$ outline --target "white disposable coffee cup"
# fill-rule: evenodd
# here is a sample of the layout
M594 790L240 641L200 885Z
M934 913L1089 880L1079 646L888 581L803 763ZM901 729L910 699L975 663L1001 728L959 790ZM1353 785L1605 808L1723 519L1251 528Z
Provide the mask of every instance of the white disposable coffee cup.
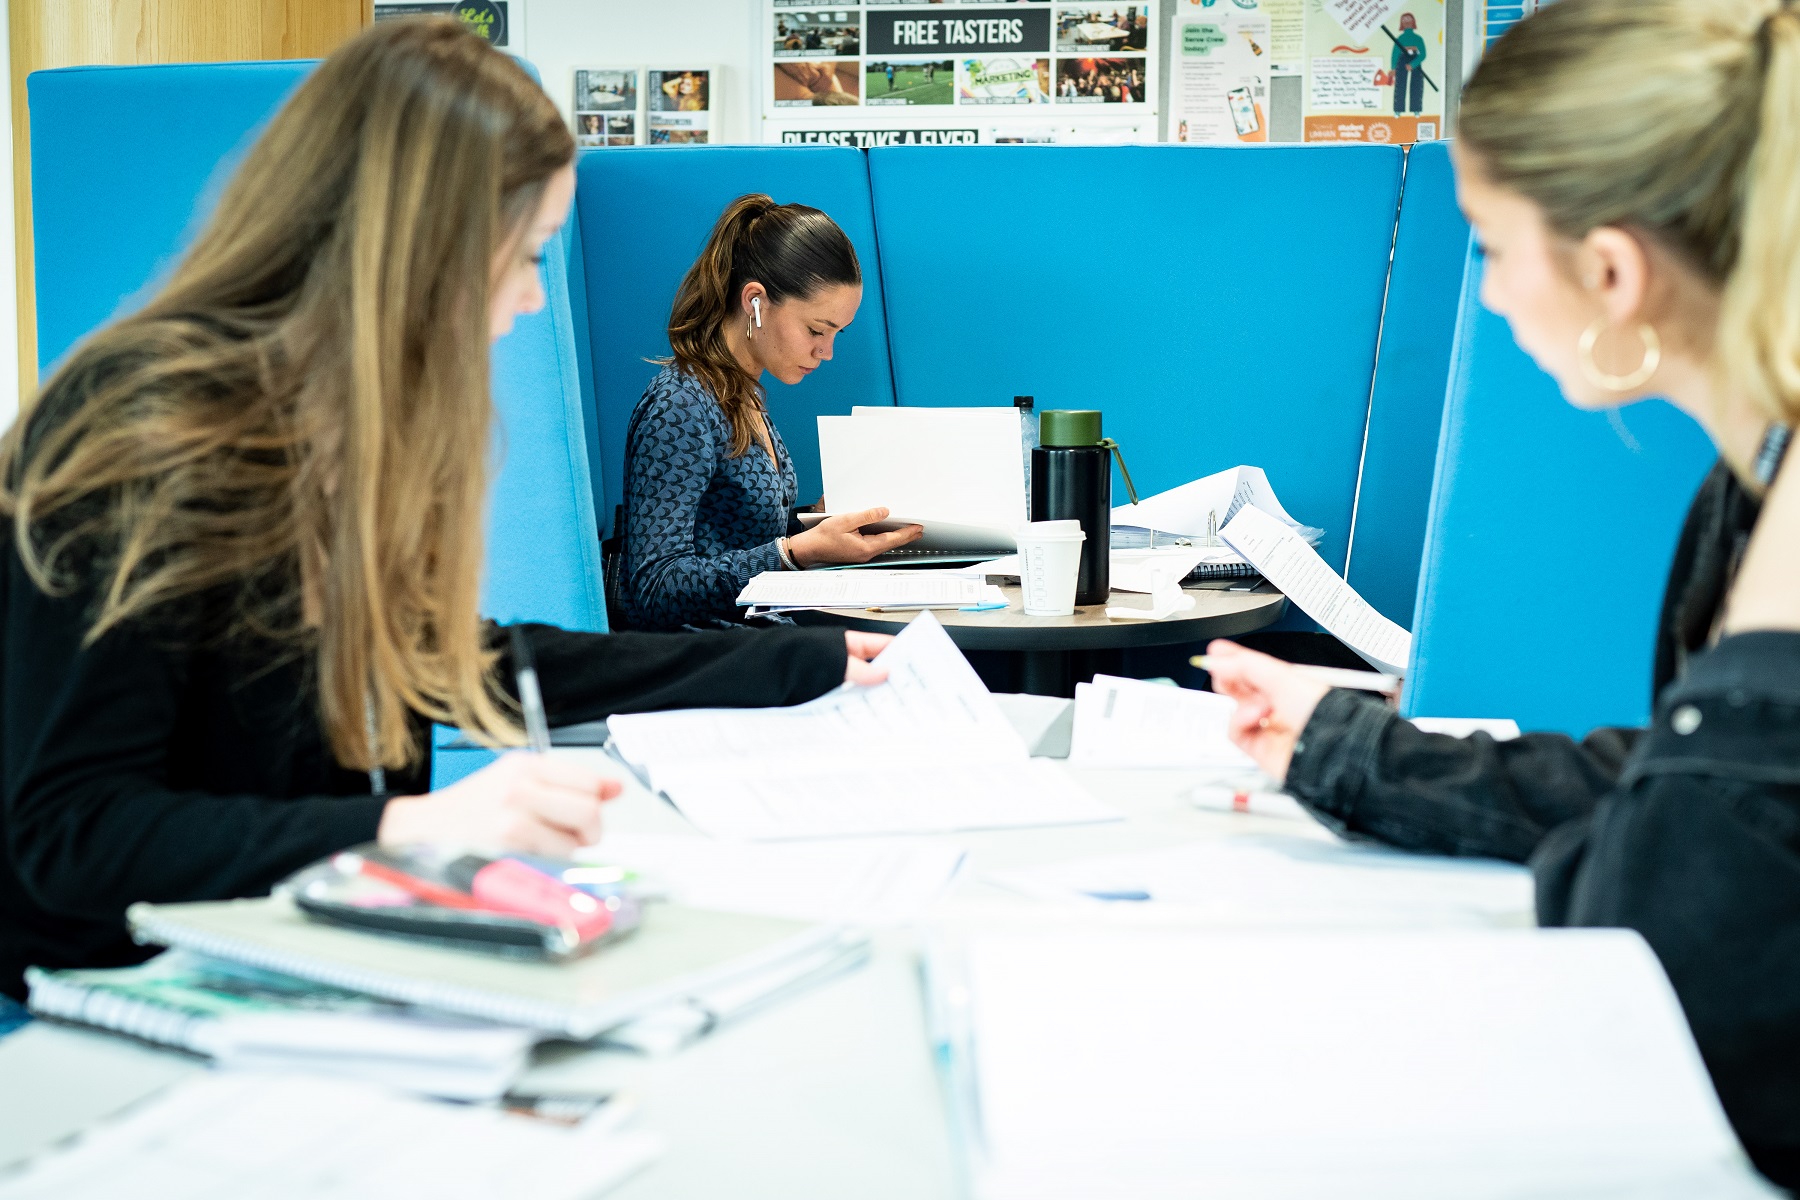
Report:
M1086 536L1077 520L1030 522L1020 527L1017 538L1021 564L1021 588L1025 615L1033 616L1072 616L1082 548Z

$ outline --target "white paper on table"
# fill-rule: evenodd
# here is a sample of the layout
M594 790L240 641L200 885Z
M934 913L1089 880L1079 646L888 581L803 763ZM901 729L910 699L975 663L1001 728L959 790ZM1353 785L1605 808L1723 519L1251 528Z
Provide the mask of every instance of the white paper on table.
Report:
M1254 772L1257 764L1228 740L1227 725L1236 703L1223 695L1101 674L1076 688L1074 723L1069 760L1072 767L1191 768Z
M970 1115L972 1193L981 1200L1068 1200L1099 1196L1157 1200L1226 1195L1241 1200L1442 1200L1559 1196L1769 1198L1776 1193L1752 1173L1716 1098L1677 1001L1653 954L1634 932L1613 930L1241 931L1117 925L987 928L934 943L928 965L937 1035L951 1063L952 1111Z
M1475 732L1486 732L1497 741L1508 741L1518 738L1522 733L1516 721L1505 718L1483 718L1415 717L1410 719L1412 724L1426 732L1440 733L1458 737L1466 737Z
M1215 552L1211 548L1195 546L1174 546L1149 550L1112 550L1109 556L1110 586L1112 590L1152 594L1172 583L1176 586L1201 562Z
M817 419L826 512L843 513L879 507L928 523L933 520L1010 530L1028 518L1020 418L1015 408L858 407L848 416L822 416Z
M0 1197L10 1200L100 1200L111 1197L238 1196L269 1195L277 1183L280 1197L361 1200L430 1194L474 1196L529 1196L546 1200L572 1200L601 1195L641 1169L662 1151L660 1141L645 1134L616 1132L601 1121L572 1128L519 1118L498 1109L404 1099L373 1085L263 1072L202 1072L38 1160L0 1184Z
M924 611L874 661L888 670L888 681L875 687L847 687L790 708L691 710L617 716L609 722L615 749L703 831L724 838L770 839L942 833L958 830L1108 821L1120 814L1086 794L1059 766L1029 758L1028 749L990 693L933 616Z
M966 573L924 570L839 572L827 571L765 571L752 578L736 598L739 605L773 608L960 607L984 602L987 590L980 578Z
M1241 465L1190 482L1146 498L1134 505L1115 506L1110 514L1113 526L1138 527L1194 538L1222 529L1246 504L1256 506L1291 527L1305 528L1284 509L1261 468Z
M1189 907L1213 922L1254 925L1411 926L1523 926L1534 920L1533 877L1525 867L1497 861L1420 855L1333 839L1319 830L1319 836L1241 834L1161 849L999 871L989 875L994 882L1041 900L1071 900L1103 893L1147 893L1153 902Z
M1254 506L1243 506L1221 535L1296 605L1336 637L1382 671L1404 677L1410 656L1412 634L1374 609L1330 567L1293 529Z
M638 872L646 881L684 906L874 927L898 926L917 920L954 880L966 855L962 846L935 841L761 845L722 842L696 836L608 833L600 843L577 852L577 861L617 865Z

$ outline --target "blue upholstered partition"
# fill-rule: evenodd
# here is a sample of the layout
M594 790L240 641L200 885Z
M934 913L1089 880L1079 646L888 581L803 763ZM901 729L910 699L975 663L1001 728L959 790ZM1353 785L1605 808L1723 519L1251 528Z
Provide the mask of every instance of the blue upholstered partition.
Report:
M1403 626L1411 628L1458 307L1470 230L1457 207L1448 144L1440 142L1413 146L1408 155L1369 418L1347 579L1375 608Z
M1578 736L1601 724L1644 724L1649 716L1654 633L1667 571L1683 514L1715 454L1693 421L1660 401L1630 406L1615 416L1578 410L1562 399L1555 384L1516 346L1504 322L1478 304L1479 265L1471 262L1465 287L1418 594L1414 655L1404 704L1409 715L1514 717L1527 729L1561 730Z
M1108 434L1120 441L1140 490L1152 493L1239 463L1261 465L1292 514L1327 531L1321 553L1338 570L1344 565L1402 165L1398 148L1004 147L884 147L869 152L898 400L905 405L1005 405L1016 394L1032 394L1040 408L1100 408Z
M310 61L187 66L80 67L34 72L28 78L39 367L45 374L82 337L111 318L137 306L143 290L170 267L259 128L314 64Z
M605 485L601 522L607 524L620 500L625 431L632 409L658 367L644 360L668 354L667 319L676 289L726 203L745 192L766 192L779 201L809 204L830 214L851 238L864 268L864 300L856 320L836 341L835 360L793 388L769 380L769 408L795 460L802 503L820 495L816 416L847 412L852 405L893 403L883 298L863 152L848 148L722 146L712 147L617 149L584 152L578 168L577 198L587 269L587 298L600 447Z

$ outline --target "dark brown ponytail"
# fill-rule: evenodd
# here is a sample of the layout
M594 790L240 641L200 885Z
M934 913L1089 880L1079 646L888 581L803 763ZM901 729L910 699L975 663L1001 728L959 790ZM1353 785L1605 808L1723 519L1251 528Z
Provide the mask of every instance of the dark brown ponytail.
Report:
M683 280L673 304L668 332L673 364L706 385L720 404L732 429L731 456L741 456L755 442L774 455L763 416L761 387L737 362L725 340L726 321L738 318L738 298L747 282L763 284L771 307L792 298L808 299L824 287L861 283L860 265L845 233L822 211L799 204L777 204L766 194L746 194L732 201L717 220L706 245Z

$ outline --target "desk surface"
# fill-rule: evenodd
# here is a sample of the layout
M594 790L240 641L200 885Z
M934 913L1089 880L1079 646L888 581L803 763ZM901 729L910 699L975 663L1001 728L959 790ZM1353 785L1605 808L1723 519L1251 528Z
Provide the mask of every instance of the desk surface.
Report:
M662 1136L669 1146L661 1160L607 1196L625 1200L667 1200L726 1195L742 1200L855 1195L860 1200L925 1200L962 1195L922 1014L913 934L895 930L879 936L869 965L750 1016L670 1058L643 1063L617 1054L594 1053L594 1069L625 1073L643 1104L639 1126ZM201 1068L195 1060L112 1037L37 1022L0 1042L0 1168ZM988 870L1249 833L1329 837L1320 827L1290 820L1196 810L1182 796L1198 774L1172 771L1076 771L1077 778L1128 817L1110 825L949 834L970 852L956 898L1025 909L1032 904L981 881ZM609 806L609 827L624 831L694 833L691 826L671 808L638 788Z
M1179 644L1236 636L1263 628L1279 619L1285 610L1286 597L1262 583L1260 590L1239 592L1215 588L1191 587L1183 590L1195 600L1194 607L1159 620L1116 619L1106 616L1105 607L1150 609L1149 595L1114 592L1106 605L1078 606L1071 617L1026 616L1017 585L1001 587L1009 602L1007 609L973 613L954 609L933 611L957 645L964 649L1024 651L1071 651ZM914 612L876 612L865 609L830 609L794 614L801 623L831 623L872 632L896 633L914 617Z

